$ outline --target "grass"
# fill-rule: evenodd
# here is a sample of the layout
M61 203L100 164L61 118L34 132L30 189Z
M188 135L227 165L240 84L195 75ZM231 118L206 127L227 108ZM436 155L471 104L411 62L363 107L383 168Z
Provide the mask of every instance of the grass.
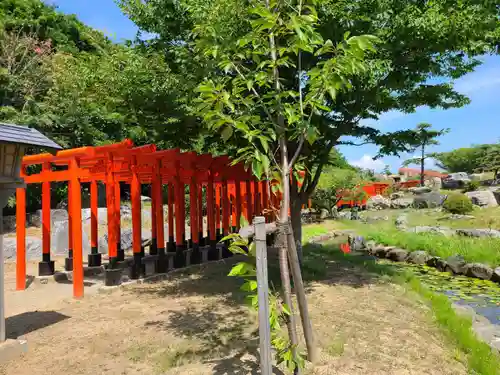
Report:
M306 246L304 251L305 257L305 269L304 276L307 278L316 277L307 271L311 264L318 265L318 259L322 257L323 261L334 260L344 264L349 263L362 267L371 273L378 275L380 282L392 282L402 285L408 290L416 293L431 309L434 320L457 349L455 359L465 359L471 374L500 375L500 358L488 345L477 338L472 329L472 323L470 318L457 315L453 309L451 303L446 296L432 292L417 279L411 271L402 271L389 264L380 264L359 257L341 254L336 244L328 244L319 249ZM338 355L344 351L343 341L335 340L326 349L332 355Z
M438 234L422 233L413 233L401 231L396 228L391 224L365 225L360 223L344 222L342 225L356 230L359 234L364 236L368 239L387 245L401 247L411 251L420 250L424 250L435 256L439 256L445 258L457 254L462 255L467 262L479 262L487 264L494 267L500 266L500 239L492 238L472 238L460 236L447 237Z

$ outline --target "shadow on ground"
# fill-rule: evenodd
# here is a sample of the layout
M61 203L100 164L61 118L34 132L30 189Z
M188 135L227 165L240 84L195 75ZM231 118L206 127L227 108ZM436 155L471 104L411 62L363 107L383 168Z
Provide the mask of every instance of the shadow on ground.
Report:
M34 312L27 312L6 318L6 337L14 339L29 333L58 323L71 317L54 311L36 311Z

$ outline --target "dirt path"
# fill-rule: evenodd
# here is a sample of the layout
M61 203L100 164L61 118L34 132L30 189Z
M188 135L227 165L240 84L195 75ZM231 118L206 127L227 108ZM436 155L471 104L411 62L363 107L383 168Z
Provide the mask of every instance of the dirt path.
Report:
M226 277L230 261L192 269L176 275L170 280L155 284L133 286L110 293L89 295L84 300L74 301L48 288L45 293L45 301L41 302L40 292L33 292L34 301L24 304L23 311L15 306L23 296L30 300L30 292L17 293L15 302L12 292L7 294L11 323L16 325L19 332L31 325L34 329L24 335L28 340L29 354L0 368L0 374L25 375L44 373L69 375L74 374L145 374L193 375L212 374L257 374L255 354L258 347L254 314L243 305L243 298L234 281ZM313 322L322 353L321 360L315 368L306 370L306 374L317 375L413 374L458 375L468 373L463 365L452 358L451 350L429 318L427 310L397 286L373 279L361 270L330 262L323 281L312 282L308 285Z

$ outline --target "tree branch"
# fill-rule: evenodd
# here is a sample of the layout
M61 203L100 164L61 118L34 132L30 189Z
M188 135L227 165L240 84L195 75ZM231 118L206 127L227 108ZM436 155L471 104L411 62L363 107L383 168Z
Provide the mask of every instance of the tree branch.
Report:
M300 140L296 150L292 158L289 162L289 168L292 168L294 164L298 158L302 149L304 143L305 137L302 135L300 138Z

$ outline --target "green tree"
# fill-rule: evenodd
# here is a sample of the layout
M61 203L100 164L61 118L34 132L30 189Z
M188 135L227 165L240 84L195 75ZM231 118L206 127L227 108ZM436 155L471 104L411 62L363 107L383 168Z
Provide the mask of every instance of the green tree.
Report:
M388 176L392 174L390 168L390 166L389 165L385 165L383 172L386 176Z
M432 154L426 154L426 150L428 146L434 145L438 145L440 143L435 139L445 134L450 131L447 129L439 130L433 130L431 125L427 123L422 123L417 125L415 132L415 137L412 143L415 146L415 150L420 149L420 157L414 158L407 160L402 164L405 166L412 164L420 164L420 182L421 186L424 186L425 168L425 160L432 157Z
M498 144L488 146L490 147L485 147L485 152L483 156L480 160L480 166L477 171L489 171L493 172L494 178L498 178L498 174L500 170L500 143Z
M305 142L302 147L301 161L308 172L300 189L291 184L291 206L295 237L300 240L300 206L305 203L317 184L324 166L328 165L330 151L338 144L356 145L371 142L379 144L381 153L398 154L412 139L413 132L401 131L385 134L369 124L387 111L413 112L417 107L448 108L459 107L469 102L467 98L453 90L453 81L474 70L481 62L474 57L495 52L499 34L498 12L494 3L465 0L457 6L456 2L416 2L412 0L372 0L355 2L342 0L323 0L316 2L318 18L316 30L324 40L331 40L333 45L341 44L346 32L356 35L368 34L377 36L383 41L370 57L367 70L350 80L351 90L337 92L334 101L326 97L327 105L334 111L321 111L311 119L318 132L318 138L312 146ZM144 30L159 35L156 40L148 43L147 47L162 50L185 76L196 78L213 70L212 55L200 55L193 46L194 41L209 43L221 49L242 37L250 30L250 19L244 15L253 4L245 0L181 0L177 1L161 0L142 2L131 0L120 0L123 10ZM280 81L284 92L297 83L297 68L281 70ZM302 56L302 71L309 71L324 57L307 53ZM240 147L235 141L225 147L225 152L236 153ZM289 151L293 155L301 139L290 139ZM431 79L440 76L440 81Z
M481 159L485 156L486 145L479 145L473 147L456 149L448 152L434 153L430 155L436 162L437 166L445 170L450 173L462 172L473 173L481 167Z

